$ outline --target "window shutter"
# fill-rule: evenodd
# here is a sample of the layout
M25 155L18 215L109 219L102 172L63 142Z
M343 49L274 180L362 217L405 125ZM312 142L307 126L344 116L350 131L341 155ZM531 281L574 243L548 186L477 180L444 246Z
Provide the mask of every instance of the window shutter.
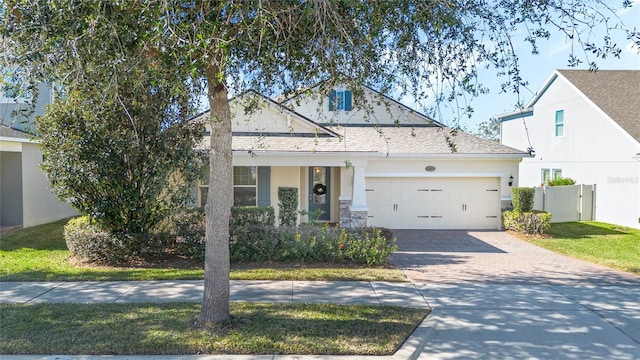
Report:
M335 111L336 103L336 91L334 90L329 93L329 111Z
M260 166L262 167L258 167L258 177L257 206L271 206L270 199L270 167L264 167Z
M352 109L352 91L345 91L344 94L345 99L344 110L347 111L351 111Z

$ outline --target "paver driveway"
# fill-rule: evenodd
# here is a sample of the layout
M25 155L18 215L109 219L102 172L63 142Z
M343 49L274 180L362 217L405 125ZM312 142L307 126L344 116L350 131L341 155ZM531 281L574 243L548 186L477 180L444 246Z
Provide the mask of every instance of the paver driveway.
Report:
M393 230L398 240L398 251L392 255L391 260L393 264L403 269L412 282L453 283L553 284L562 285L640 285L640 277L635 276L554 253L521 240L506 232L492 231L424 230Z
M640 359L640 277L563 256L537 247L503 232L487 231L431 231L395 230L399 248L392 256L392 263L402 268L433 309L422 326L430 330L420 346L418 359Z

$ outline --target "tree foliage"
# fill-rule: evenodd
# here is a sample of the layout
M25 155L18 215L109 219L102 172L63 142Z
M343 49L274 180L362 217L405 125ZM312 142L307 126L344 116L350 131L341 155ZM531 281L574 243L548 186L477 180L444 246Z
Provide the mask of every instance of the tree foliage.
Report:
M550 36L551 31L559 31L599 57L619 55L619 47L607 37L592 43L588 31L592 25L602 22L610 29L618 28L614 10L606 0L593 0L568 2L561 0L506 0L484 1L448 0L429 1L419 0L377 1L355 0L329 1L320 0L302 1L263 0L259 1L150 0L146 1L91 2L68 0L11 0L2 8L4 41L13 62L30 69L30 75L55 81L74 90L76 78L95 77L93 71L108 68L117 69L123 62L135 67L130 58L120 56L119 43L138 49L150 59L162 59L174 72L173 81L180 90L205 82L211 111L210 184L216 184L216 192L208 195L205 276L205 292L201 316L203 320L219 321L228 318L229 287L228 221L231 205L231 116L228 102L229 94L252 88L268 95L278 92L287 95L320 83L319 90L327 94L337 83L352 89L357 100L363 84L375 84L376 90L415 98L418 104L451 104L463 115L471 113L464 100L488 90L476 80L479 68L492 68L503 80L503 90L517 92L526 82L521 75L512 35L518 31L524 32L533 52L537 52L537 42ZM629 39L640 45L638 32L627 31ZM577 65L582 59L571 53L570 64ZM367 106L356 100L354 108ZM630 6L630 2L625 0L621 6Z
M38 34L36 43L12 42L11 54L21 54L26 57L26 69L37 76L31 81L46 81L58 85L56 100L47 108L46 116L35 119L44 157L42 167L57 195L82 213L89 214L107 231L135 236L148 234L167 216L169 211L184 205L189 199L189 182L194 182L199 159L194 148L202 133L200 126L184 121L192 111L192 95L189 88L174 80L181 72L165 58L153 55L153 50L146 45L144 18L140 19L138 12L129 12L91 2L81 2L77 5L79 13L88 13L100 8L101 12L73 23L65 33L53 33L51 29L68 24L64 17L55 16L68 9L51 6L44 18L28 18L29 12L20 12L21 20L31 24L47 23ZM25 66L24 59L15 57L17 66ZM91 37L91 33L102 34L101 38ZM69 61L69 56L75 56L78 61ZM177 181L178 172L183 178Z
M488 140L495 142L500 142L501 128L501 124L498 118L492 118L482 122L478 125L478 129L475 131L475 135Z

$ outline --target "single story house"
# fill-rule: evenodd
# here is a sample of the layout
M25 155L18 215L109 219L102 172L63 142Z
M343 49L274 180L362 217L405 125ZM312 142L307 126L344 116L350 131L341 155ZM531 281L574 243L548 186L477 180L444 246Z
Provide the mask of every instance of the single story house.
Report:
M561 176L571 178L582 184L596 184L595 213L596 220L640 229L640 92L640 70L555 70L523 110L496 116L501 122L501 142L505 145L523 149L532 148L535 152L535 158L525 158L520 165L520 186L538 186L550 179Z
M526 152L485 140L463 132L454 132L430 118L368 87L357 100L349 89L337 88L324 97L315 89L279 102L251 91L235 97L230 102L233 119L233 195L235 205L271 205L278 211L277 189L282 186L299 188L299 210L317 214L315 220L336 223L346 227L375 226L397 229L501 229L501 210L509 206L511 201L511 186L517 186L518 166ZM201 205L210 190L208 184L201 183L197 191ZM196 118L205 121L208 111ZM208 147L209 138L205 137L203 147ZM255 110L249 112L244 111L248 106Z

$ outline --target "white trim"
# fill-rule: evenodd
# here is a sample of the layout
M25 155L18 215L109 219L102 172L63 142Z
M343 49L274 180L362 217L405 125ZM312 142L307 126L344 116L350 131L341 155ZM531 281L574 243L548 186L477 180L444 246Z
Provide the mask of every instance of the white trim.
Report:
M31 143L38 144L42 141L35 139L37 140L32 140L27 138L23 138L7 137L0 136L0 141L14 142L25 143Z
M534 157L525 152L519 153L488 154L477 153L471 154L449 153L432 154L426 153L421 153L409 154L405 153L401 154L386 154L377 152L374 154L378 157L391 158L422 158L426 159L431 158L445 158L451 160L460 159L458 160L481 159L492 159L515 158Z
M489 178L493 178L497 177L502 178L506 176L505 173L461 173L457 172L445 173L408 173L376 172L374 173L365 173L365 177L390 177L413 178L432 178L451 177L462 178L467 177L476 178L480 177Z

